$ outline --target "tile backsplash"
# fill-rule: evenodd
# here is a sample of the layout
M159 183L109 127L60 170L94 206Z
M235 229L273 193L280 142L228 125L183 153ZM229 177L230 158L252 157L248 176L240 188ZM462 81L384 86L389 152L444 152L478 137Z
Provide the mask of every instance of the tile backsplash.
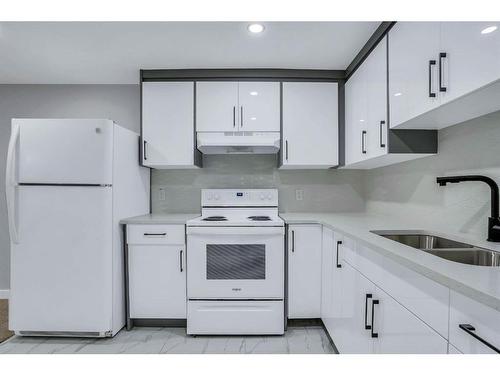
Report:
M152 211L156 213L165 212L172 213L187 212L200 212L200 193L203 188L277 188L279 192L279 208L281 212L292 212L296 211L309 212L352 212L363 211L365 207L363 196L362 172L351 170L277 170L277 155L205 155L203 161L203 168L191 170L152 170ZM303 200L296 200L296 190L303 190Z

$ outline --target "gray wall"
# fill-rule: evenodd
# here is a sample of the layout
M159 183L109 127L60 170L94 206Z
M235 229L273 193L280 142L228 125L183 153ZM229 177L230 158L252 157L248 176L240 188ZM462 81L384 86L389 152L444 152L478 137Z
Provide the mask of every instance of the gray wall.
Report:
M123 126L138 132L139 130L140 102L139 97L140 93L139 86L135 85L0 85L0 289L9 289L9 238L7 222L5 194L5 166L7 149L10 132L11 118L106 118L113 119Z
M203 169L193 170L152 170L152 206L153 212L200 212L200 190L204 188L279 188L279 208L281 212L337 212L364 211L363 187L362 182L363 173L359 171L339 170L333 170L281 171L276 168L277 163L275 155L258 155L254 156L244 155L212 155L204 157ZM304 191L303 200L296 200L295 193L296 188ZM165 189L165 201L159 201L159 189Z
M490 214L490 190L486 184L479 182L467 182L439 187L435 181L437 176L446 175L483 174L492 177L500 185L500 111L480 118L457 125L439 131L438 155L409 162L368 171L365 176L365 185L367 210L378 213L403 215L410 219L417 219L420 225L437 229L442 228L486 239L487 227L487 218Z

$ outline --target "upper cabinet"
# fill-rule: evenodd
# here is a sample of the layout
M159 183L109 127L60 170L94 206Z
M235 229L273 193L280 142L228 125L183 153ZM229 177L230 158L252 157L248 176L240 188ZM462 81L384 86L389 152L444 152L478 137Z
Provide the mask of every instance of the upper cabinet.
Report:
M229 132L241 131L280 132L280 88L278 82L196 82L196 131L201 132Z
M142 165L154 168L196 168L199 164L199 159L195 150L194 143L195 136L194 131L194 82L143 82L142 87L142 142L141 157Z
M383 40L373 51L348 81L345 86L345 101L346 105L345 120L346 129L345 134L346 148L345 161L346 165L352 164L382 155L387 153L387 43Z
M438 129L471 119L500 109L500 102L498 98L500 94L500 30L493 28L498 24L485 22L399 22L389 31L389 88L391 128L420 129Z
M387 89L388 82L387 65L388 44L386 36L374 49L348 80L345 85L345 168L354 169L370 169L409 160L431 155L437 152L437 135L435 131L429 130L411 130L394 131L389 128Z
M433 22L398 22L391 30L389 34L389 87L390 105L391 127L394 127L439 106L441 95L438 86L439 31L439 23Z
M324 168L330 168L338 165L338 84L321 82L284 82L282 90L282 133L281 168L297 169Z

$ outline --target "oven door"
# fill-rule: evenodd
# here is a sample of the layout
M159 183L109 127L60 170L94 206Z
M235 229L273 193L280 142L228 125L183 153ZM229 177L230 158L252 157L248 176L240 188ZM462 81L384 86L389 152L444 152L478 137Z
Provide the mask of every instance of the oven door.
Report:
M284 295L284 227L187 227L187 263L188 299L282 299Z

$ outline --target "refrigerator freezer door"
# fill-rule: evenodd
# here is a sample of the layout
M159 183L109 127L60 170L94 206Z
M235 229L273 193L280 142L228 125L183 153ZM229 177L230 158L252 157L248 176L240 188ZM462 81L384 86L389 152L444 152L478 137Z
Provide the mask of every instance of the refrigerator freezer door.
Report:
M92 335L98 332L102 333L111 330L112 298L112 192L111 187L53 186L17 186L19 196L18 203L19 240L17 244L11 244L11 276L10 329L19 332L27 331L48 332L78 332L84 335Z
M19 124L20 129L18 170L19 176L18 183L53 184L112 184L113 123L111 120L65 119L14 119L13 124Z

